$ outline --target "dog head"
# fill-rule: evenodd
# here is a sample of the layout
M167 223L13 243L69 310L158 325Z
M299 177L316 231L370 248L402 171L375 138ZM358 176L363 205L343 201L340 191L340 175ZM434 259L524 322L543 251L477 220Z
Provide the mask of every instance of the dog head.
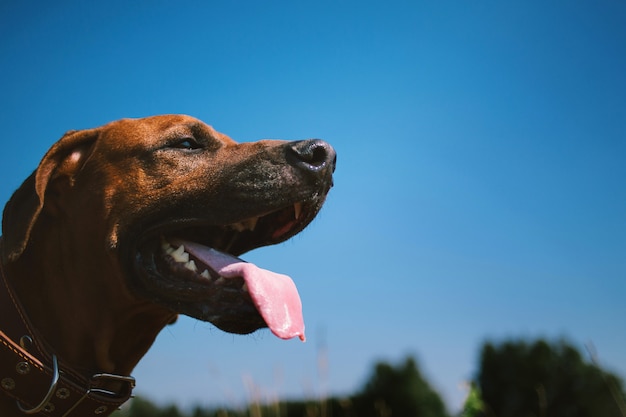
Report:
M96 129L69 132L48 151L37 169L15 193L5 208L3 219L3 263L17 262L45 229L61 223L64 240L77 257L91 258L96 251L106 251L107 270L120 278L134 296L151 301L173 311L208 321L229 332L247 333L271 324L272 318L263 314L262 298L283 291L285 299L291 297L290 281L278 277L276 282L263 271L235 257L251 249L284 241L304 229L318 213L332 184L336 156L331 146L320 140L238 143L195 118L174 115L116 121ZM267 286L279 282L277 289Z

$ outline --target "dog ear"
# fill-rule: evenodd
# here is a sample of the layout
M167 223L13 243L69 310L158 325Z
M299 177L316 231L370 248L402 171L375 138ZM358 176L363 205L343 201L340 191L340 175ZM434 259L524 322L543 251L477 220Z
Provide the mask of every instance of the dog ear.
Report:
M99 129L88 129L90 130L69 131L57 142L50 149L45 155L37 168L14 193L4 208L2 223L2 263L12 262L18 259L27 247L32 229L44 207L46 192L51 181L56 178L66 176L70 177L80 170L90 155L93 145L99 134Z

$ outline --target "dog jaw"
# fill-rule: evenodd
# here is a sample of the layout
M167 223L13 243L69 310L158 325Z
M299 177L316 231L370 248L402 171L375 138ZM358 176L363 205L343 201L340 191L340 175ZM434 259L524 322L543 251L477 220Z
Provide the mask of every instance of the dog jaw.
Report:
M135 275L139 277L136 289L144 296L172 310L213 324L224 331L241 334L250 333L260 328L267 327L278 337L286 339L294 337L305 339L300 300L294 285L289 277L261 269L251 264L245 265L238 274L232 272L232 267L220 272L219 268L202 259L199 251L221 253L232 260L228 263L234 264L234 258L244 252L261 246L274 244L286 240L301 231L315 217L324 200L294 202L282 209L217 226L188 225L172 227L165 224L155 228L144 239L135 256ZM275 286L273 291L267 290L271 284ZM281 317L280 311L286 312Z

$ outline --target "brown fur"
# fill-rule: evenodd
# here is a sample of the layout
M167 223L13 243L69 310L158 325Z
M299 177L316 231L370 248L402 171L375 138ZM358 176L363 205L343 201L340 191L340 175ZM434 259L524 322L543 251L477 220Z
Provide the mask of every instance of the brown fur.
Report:
M283 241L303 229L316 216L332 183L335 153L324 141L305 142L265 141L239 144L196 119L186 116L173 115L120 120L96 129L69 132L48 151L37 169L14 194L4 210L2 262L6 273L39 336L66 364L88 376L98 371L128 375L152 344L157 334L180 313L211 320L198 312L217 308L223 300L216 295L195 296L208 291L199 284L190 290L174 278L166 282L145 272L135 259L154 250L159 234L180 233L201 237L214 247L237 255L253 248ZM214 320L218 327L237 333L246 333L264 325L254 313L246 310L240 316ZM244 232L231 240L232 231L224 226L273 212L260 221L259 232ZM14 403L0 394L0 416L17 416ZM288 212L295 203L302 203L303 213L297 222L289 220Z

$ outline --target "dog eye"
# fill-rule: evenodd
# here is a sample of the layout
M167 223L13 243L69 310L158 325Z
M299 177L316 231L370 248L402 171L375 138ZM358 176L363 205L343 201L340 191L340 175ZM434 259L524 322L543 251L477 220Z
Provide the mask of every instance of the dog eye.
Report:
M193 150L198 149L202 147L195 139L191 138L183 138L169 144L169 147L176 149Z

